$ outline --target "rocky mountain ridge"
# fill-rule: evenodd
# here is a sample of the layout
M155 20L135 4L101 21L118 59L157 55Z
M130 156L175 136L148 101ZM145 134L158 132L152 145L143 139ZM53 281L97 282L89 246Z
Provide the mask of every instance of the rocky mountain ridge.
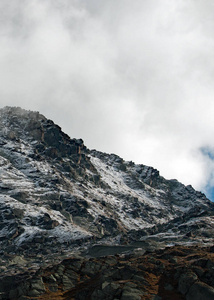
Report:
M174 245L191 246L191 245L212 246L214 241L214 204L202 193L194 190L190 185L186 186L175 180L165 180L156 169L143 165L125 161L117 155L104 153L94 150L89 150L84 144L83 139L71 139L67 134L63 133L60 127L37 112L27 111L17 107L6 107L0 110L0 247L0 261L1 265L0 276L13 276L14 272L22 273L31 268L35 270L63 259L72 255L84 255L92 253L96 256L125 252L139 248L149 251ZM98 252L94 245L101 247Z

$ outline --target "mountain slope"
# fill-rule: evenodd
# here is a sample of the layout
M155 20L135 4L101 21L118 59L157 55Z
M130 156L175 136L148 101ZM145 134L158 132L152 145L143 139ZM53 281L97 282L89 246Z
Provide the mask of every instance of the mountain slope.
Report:
M25 260L19 267L34 263L38 265L64 256L80 249L84 249L96 243L103 243L113 245L127 244L137 246L148 245L152 246L159 245L181 244L185 245L201 243L210 246L214 240L213 234L214 224L214 205L200 192L195 191L191 186L185 186L176 180L167 180L160 176L158 171L145 165L137 165L132 162L128 162L114 154L109 154L87 149L81 139L71 139L52 121L37 112L28 111L15 107L6 107L0 110L0 209L1 213L0 234L1 256L2 264L7 264L14 260L9 257L24 256Z

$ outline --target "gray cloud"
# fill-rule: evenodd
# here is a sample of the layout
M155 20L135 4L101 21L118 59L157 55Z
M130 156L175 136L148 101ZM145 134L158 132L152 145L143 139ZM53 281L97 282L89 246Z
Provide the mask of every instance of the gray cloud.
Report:
M81 1L73 0L52 1L30 0L11 1L1 0L0 5L1 13L0 26L0 89L1 105L18 105L28 109L38 110L57 123L72 137L82 137L88 147L119 154L126 159L154 166L160 170L163 176L176 178L199 189L204 188L213 182L213 167L212 158L200 150L204 147L214 148L212 119L214 110L213 93L214 59L213 17L214 6L211 0L170 1L138 0Z

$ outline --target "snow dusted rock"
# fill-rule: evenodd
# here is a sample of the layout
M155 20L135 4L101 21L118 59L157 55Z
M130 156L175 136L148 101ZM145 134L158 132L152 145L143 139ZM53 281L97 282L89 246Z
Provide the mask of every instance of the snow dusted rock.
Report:
M87 247L95 243L112 245L129 244L133 247L153 247L171 244L188 244L203 243L207 245L213 243L214 216L213 218L214 206L202 193L196 191L190 186L185 186L177 181L164 179L156 169L143 165L136 165L132 162L128 162L114 154L109 154L87 149L81 139L72 139L66 134L62 132L60 127L37 112L26 111L20 108L6 107L0 110L0 209L1 213L0 234L0 249L2 265L10 263L9 254L12 260L16 255L24 255L30 265L37 265L46 263L69 254L81 247ZM13 268L23 268L22 264Z

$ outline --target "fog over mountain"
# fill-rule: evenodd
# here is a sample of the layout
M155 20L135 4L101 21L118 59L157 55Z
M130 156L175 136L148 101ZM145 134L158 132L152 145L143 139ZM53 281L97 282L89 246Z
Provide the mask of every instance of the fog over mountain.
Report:
M38 111L62 126L63 130L72 137L83 138L88 147L111 153L116 153L125 159L155 167L167 178L175 178L187 185L192 184L194 188L204 191L209 198L213 198L214 164L213 114L214 110L213 93L213 67L214 39L213 35L214 21L213 17L214 5L212 0L183 1L167 0L160 1L150 0L87 1L67 0L58 1L26 0L0 0L1 13L0 24L0 103L2 108L6 105L17 106Z

